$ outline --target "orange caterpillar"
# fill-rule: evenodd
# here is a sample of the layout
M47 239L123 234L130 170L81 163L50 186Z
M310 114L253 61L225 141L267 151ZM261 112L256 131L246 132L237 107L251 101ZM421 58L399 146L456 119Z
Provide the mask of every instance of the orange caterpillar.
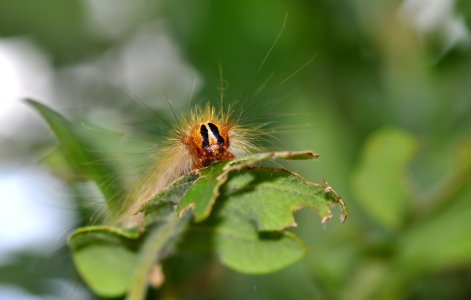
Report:
M243 156L247 154L260 151L261 147L256 144L266 133L260 128L264 125L241 125L239 114L236 118L230 107L226 113L222 108L218 111L208 103L203 107L198 106L188 115L181 115L173 126L167 132L169 136L162 144L152 158L156 160L151 163L146 173L142 176L133 190L126 195L124 204L127 208L121 213L119 222L123 222L127 226L133 226L141 220L142 216L135 218L130 216L149 199L179 177L186 173L209 165L216 162Z
M235 108L230 107L224 112L224 95L221 87L220 94L220 107L218 111L208 103L203 107L198 106L187 115L175 116L176 122L172 127L164 121L169 128L167 138L156 153L152 155L154 161L132 190L126 196L122 205L125 207L118 218L118 222L130 226L137 225L142 217L136 218L130 216L154 195L162 190L177 178L193 170L204 167L216 162L243 156L247 154L261 151L263 149L256 143L269 135L263 128L264 124L252 125L241 120L243 107L244 97L279 39L286 23L286 18L283 27L266 55ZM276 86L268 93L256 100L244 113L251 109L259 102L313 61L314 57ZM261 90L262 86L245 104L251 101Z

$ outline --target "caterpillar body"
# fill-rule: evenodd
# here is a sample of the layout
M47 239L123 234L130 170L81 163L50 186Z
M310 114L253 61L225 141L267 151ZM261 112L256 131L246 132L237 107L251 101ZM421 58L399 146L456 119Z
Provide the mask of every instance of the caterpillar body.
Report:
M243 118L244 115L277 88L283 84L313 61L315 56L303 65L264 95L255 99L265 85L264 83L249 99L245 99L246 94L278 41L286 24L286 18L281 30L250 81L248 86L236 105L224 107L224 96L222 86L220 90L220 107L212 107L209 103L204 106L197 106L189 114L182 114L179 118L174 114L175 122L172 126L165 122L169 128L166 134L167 138L163 140L161 146L152 156L153 161L149 166L147 171L127 194L123 202L123 208L117 219L128 226L138 225L143 216L132 217L133 213L154 195L163 189L176 179L186 173L209 165L216 162L243 156L250 153L259 152L263 150L259 142L272 135L265 128L265 124L254 124ZM244 105L250 103L249 108L245 110Z
M154 195L163 189L180 176L193 170L208 166L216 162L243 156L247 154L261 151L262 147L257 143L266 133L263 129L263 124L255 125L244 125L240 120L241 115L229 106L226 112L223 107L217 108L208 103L204 106L197 106L188 114L182 114L168 130L166 139L162 143L157 151L152 156L152 161L147 170L139 179L133 188L125 195L124 204L126 208L121 211L117 221L128 227L137 225L143 216L132 217L133 213Z

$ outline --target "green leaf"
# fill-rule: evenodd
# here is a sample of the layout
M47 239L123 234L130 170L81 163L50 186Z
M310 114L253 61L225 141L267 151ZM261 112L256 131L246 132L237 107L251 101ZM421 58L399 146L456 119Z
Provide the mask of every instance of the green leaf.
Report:
M157 194L151 199L144 204L136 213L142 212L146 212L146 225L151 224L153 220L152 213L155 212L159 212L162 203L169 203L177 204L190 187L191 187L200 176L199 171L193 171L177 179L164 189Z
M118 181L109 181L108 178L113 172L110 168L104 165L99 165L96 163L102 159L94 152L87 151L86 149L92 149L77 131L74 125L57 112L40 103L33 100L25 100L41 114L52 130L60 143L60 148L69 165L79 174L84 178L94 180L105 198L107 199L110 209L119 206L112 203L121 199L120 196L122 190Z
M327 221L331 216L329 206L339 201L328 187L308 182L296 175L284 170L261 167L245 168L230 174L229 179L221 188L221 193L210 216L203 222L192 225L189 229L181 247L182 251L217 251L223 263L240 272L256 274L272 272L291 264L304 256L306 250L304 244L295 235L281 230L287 227L296 225L292 213L302 207L317 208L323 221Z
M276 232L258 232L255 227L244 218L236 215L225 212L222 212L216 216L208 218L205 222L192 225L183 237L178 249L183 252L208 252L215 251L219 256L222 262L233 269L243 273L254 274L262 274L276 271L297 261L305 255L306 249L303 242L293 234L289 232L280 231Z
M303 206L317 208L321 217L330 217L328 206L335 202L323 186L310 184L296 175L280 169L262 168L243 168L238 172L231 173L228 181L221 187L221 194L213 208L211 215L203 222L191 225L180 247L181 251L216 251L224 264L240 272L255 274L269 273L278 270L291 264L304 256L306 249L302 242L293 234L281 231L284 227L295 226L292 212Z
M114 227L104 226L95 226L82 228L75 231L69 239L69 246L72 251L74 263L84 280L95 293L103 297L116 297L121 296L130 290L134 293L140 294L145 290L146 276L150 267L157 258L162 258L161 253L168 251L170 239L183 230L180 228L187 223L188 218L179 218L170 203L161 203L157 206L152 206L152 223L144 229L139 227L126 230Z
M95 293L104 297L116 297L124 294L132 278L138 258L139 248L142 241L137 239L138 235L136 230L130 231L122 230L118 228L102 226L94 226L79 229L73 233L69 239L69 246L72 250L74 263L78 271L84 280Z
M241 272L250 273L265 273L274 271L284 267L301 258L305 252L304 244L295 236L281 231L287 227L296 225L292 213L302 207L316 208L324 223L331 217L329 206L340 203L342 210L341 220L345 220L347 213L345 205L331 187L311 183L286 170L262 167L248 167L248 165L273 157L287 159L313 159L319 156L310 152L275 152L251 155L238 159L221 162L198 172L199 176L185 194L176 209L180 214L192 207L196 223L188 229L180 247L181 251L216 251L225 264ZM160 195L149 201L141 211L162 201Z
M222 187L220 199L228 199L223 208L230 210L232 214L237 213L255 225L258 231L278 231L288 227L296 226L292 213L303 207L314 208L318 210L319 215L324 223L332 216L329 207L340 201L334 192L328 187L306 181L298 175L282 169L262 167L253 167L243 169L236 173L231 175L229 181Z
M219 194L219 187L226 182L229 172L254 164L258 162L272 158L291 159L299 160L304 159L316 159L320 156L309 151L291 152L275 152L255 154L236 159L220 162L210 167L199 171L200 176L193 186L189 188L187 192L177 206L177 211L180 215L185 209L192 208L196 223L202 221L209 216L212 207Z
M61 144L61 146L68 159L69 164L75 167L80 172L87 174L92 172L89 165L90 159L85 152L81 143L75 133L74 126L66 119L62 115L42 104L33 100L25 100L39 112L48 124L58 139Z
M273 157L287 159L310 159L318 157L311 152L274 152L251 155L238 159L221 162L205 169L192 172L178 179L146 203L139 211L146 214L143 228L126 231L111 227L93 227L80 229L71 236L69 243L73 251L74 260L80 273L95 292L102 296L119 296L129 290L128 298L141 299L145 289L146 275L152 262L176 251L187 252L214 251L218 254L224 264L240 272L258 274L276 271L302 258L306 250L303 242L292 233L282 231L285 227L296 226L292 213L302 207L316 208L324 223L332 216L328 207L340 203L343 212L341 218L345 220L347 212L343 202L331 187L308 182L297 175L282 169L263 167L250 167L249 164ZM198 215L193 212L198 223L188 223L189 218L182 216L189 207L199 207L204 216L198 219ZM176 217L174 205L182 198L176 210L181 217ZM193 199L182 206L183 199ZM133 263L119 264L123 259Z
M357 169L353 175L353 191L355 192L357 203L377 222L387 228L392 230L397 229L403 224L411 205L411 196L407 183L406 168L415 153L417 145L415 137L405 131L395 128L385 128L373 133L368 139Z

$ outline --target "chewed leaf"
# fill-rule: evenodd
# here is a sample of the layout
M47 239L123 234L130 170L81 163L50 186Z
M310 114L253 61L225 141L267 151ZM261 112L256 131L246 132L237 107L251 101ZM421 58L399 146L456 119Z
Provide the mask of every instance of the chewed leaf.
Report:
M295 235L281 231L286 227L295 226L293 212L303 207L316 208L323 223L332 217L329 206L340 204L342 212L341 217L342 223L348 214L342 200L330 186L311 183L305 180L298 175L282 169L263 167L250 167L249 164L272 157L305 159L318 157L308 152L290 154L282 153L267 153L252 155L239 159L218 163L199 172L199 177L192 173L178 180L173 184L180 195L183 191L177 188L194 181L193 185L189 187L177 207L177 212L181 213L193 206L193 214L197 223L189 225L181 239L180 250L185 252L206 251L215 251L226 265L241 272L254 274L267 273L280 269L300 259L305 254L305 246ZM166 201L168 192L175 188L171 186L146 203L140 210L146 212L146 224L151 224L153 211Z
M296 175L285 170L262 167L249 167L230 173L228 181L220 188L220 195L212 210L211 215L202 222L190 226L181 245L182 251L215 251L226 265L241 272L255 274L267 273L278 270L302 258L306 250L304 244L295 235L280 230L295 225L292 213L303 206L317 209L324 222L332 216L328 207L336 203L340 203L342 211L341 221L345 220L347 212L343 202L330 187L310 183Z
M224 199L231 199L224 205L232 211L255 223L259 231L270 231L281 230L287 227L296 225L292 213L302 207L316 208L322 220L326 220L330 218L331 214L329 207L340 201L333 192L331 188L308 182L296 174L280 169L261 167L252 167L254 168L242 169L237 173L231 174L230 178L222 188L220 197Z
M313 159L319 156L307 151L305 152L279 152L256 154L237 159L220 162L204 169L191 172L179 178L140 208L139 212L145 212L145 219L143 227L128 231L110 227L92 227L80 229L71 236L69 243L73 251L74 261L79 271L85 280L96 293L108 297L120 296L126 292L130 294L139 293L138 286L156 257L161 259L176 252L216 252L224 264L240 272L255 274L273 272L291 264L303 257L306 249L302 241L292 233L281 231L287 227L296 225L292 213L302 207L316 208L323 223L331 217L330 206L341 204L341 221L345 220L347 213L342 200L330 186L311 183L303 179L298 175L282 169L249 166L259 161L271 158L294 159ZM194 223L189 222L191 215L187 208L193 208Z
M227 180L229 172L254 164L258 162L272 158L291 159L315 159L320 156L309 151L291 152L285 152L274 152L249 155L236 159L221 162L200 171L200 177L196 181L193 186L189 188L187 192L177 206L177 211L180 215L186 209L193 207L193 213L197 222L202 221L210 215L212 206L219 195L219 189Z

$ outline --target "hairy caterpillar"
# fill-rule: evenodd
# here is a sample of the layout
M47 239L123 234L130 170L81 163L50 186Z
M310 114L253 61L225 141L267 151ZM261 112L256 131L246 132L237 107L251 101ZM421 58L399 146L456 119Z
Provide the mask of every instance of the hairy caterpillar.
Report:
M256 143L265 133L260 125L243 125L240 121L240 114L235 115L235 110L231 111L231 107L226 111L221 108L217 112L217 108L207 103L204 107L198 106L188 114L182 114L168 130L168 137L162 141L162 145L153 156L153 161L146 172L140 178L134 187L125 197L127 207L121 214L120 218L124 218L126 226L136 225L140 218L130 222L126 221L132 214L136 210L154 195L164 188L177 178L190 171L204 167L216 162L242 156L251 153L260 151L261 147Z
M251 98L245 99L246 94L282 34L285 24L282 28L254 75L243 95L235 105L224 106L224 96L222 86L220 90L220 103L219 107L212 106L208 103L202 106L197 106L189 112L178 116L174 113L174 124L169 124L162 119L168 128L165 134L166 138L162 140L159 148L151 156L152 161L148 166L147 170L127 193L121 203L122 207L116 221L128 227L137 225L143 216L134 216L133 213L154 195L163 189L176 179L184 174L193 170L208 166L216 162L243 156L250 153L260 152L262 148L258 142L270 134L264 128L264 124L251 124L243 119L244 114L275 89L283 84L310 63L314 57L289 76L268 93L259 98L255 99L261 89L257 90Z

